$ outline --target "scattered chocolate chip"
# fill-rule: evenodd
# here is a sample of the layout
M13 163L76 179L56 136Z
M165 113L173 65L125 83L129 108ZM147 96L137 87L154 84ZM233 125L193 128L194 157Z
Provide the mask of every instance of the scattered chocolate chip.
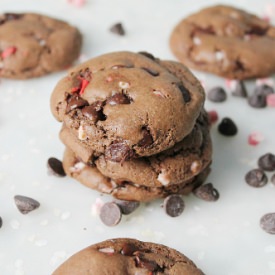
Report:
M115 203L120 207L122 214L127 215L132 213L133 212L139 207L140 203L136 201L128 201L120 200L116 200Z
M254 89L254 94L258 95L262 95L266 97L266 96L274 93L274 89L270 86L266 84L261 84L263 85L256 86L255 91Z
M119 104L129 104L131 103L129 98L124 94L120 93L117 93L112 96L108 98L107 99L106 104L108 104L112 106Z
M226 117L227 118L223 118L221 122L220 122L218 126L218 130L220 133L221 134L227 136L233 136L237 134L238 130L236 124L231 119Z
M138 251L139 248L137 247L133 244L125 243L125 245L124 243L120 252L123 255L127 256L131 256L135 253L134 252Z
M245 86L244 81L236 81L236 84L233 91L232 90L232 95L237 97L241 97L246 98L247 96L247 90Z
M185 103L187 103L191 101L191 97L189 92L181 83L178 87L180 90L183 96Z
M219 192L213 187L212 183L208 183L200 186L194 190L193 189L193 194L199 198L206 201L217 201L219 198Z
M258 164L259 168L260 168L265 171L271 171L269 172L275 171L275 155L271 153L268 153L262 156L258 159Z
M270 180L273 185L275 185L275 173L272 175Z
M68 113L74 109L79 108L83 108L81 107L87 106L89 105L88 101L85 100L78 95L76 94L74 94L70 96L67 100L66 114L67 113Z
M270 234L275 234L275 213L269 213L262 216L262 218L260 220L260 225L263 230Z
M62 162L56 158L52 157L48 159L47 165L50 172L54 175L60 177L65 177L66 175L66 174L64 170Z
M145 127L142 129L143 137L138 143L138 146L145 147L150 145L153 144L154 141L152 135L151 135L149 130L147 130L149 129Z
M114 24L113 26L111 26L110 30L113 34L114 33L118 35L122 35L121 36L125 35L125 31L123 26L122 23L118 23Z
M123 162L132 158L133 158L134 154L133 150L124 142L118 141L117 141L113 143L106 149L105 155L106 159L116 162Z
M211 89L207 92L207 97L210 101L215 102L224 102L226 100L227 96L226 92L225 91L222 87L215 87Z
M17 207L19 211L23 214L27 214L32 211L36 209L40 206L40 203L37 201L29 197L19 195L15 195L17 196L14 196L14 200Z
M164 203L165 212L170 216L172 217L176 217L182 214L183 211L185 206L183 201L182 196L175 194L171 195L169 195L169 196L165 198Z
M150 68L151 69L143 67L141 69L145 70L146 72L155 77L158 76L159 76L159 72L156 71Z
M103 205L100 210L100 214L99 215L101 220L105 225L110 226L114 226L118 224L121 220L122 215L120 207L115 203L113 202L108 202Z
M258 108L263 108L267 106L266 100L266 96L264 95L258 94L254 94L249 97L248 98L248 103L251 107Z
M136 255L135 259L136 263L137 268L138 267L147 269L149 271L154 271L158 270L158 266L156 262L142 258L141 253L137 252Z
M259 188L257 187L262 187L267 184L268 179L263 170L259 169L254 169L250 171L245 175L245 180L247 184L253 187Z
M157 59L150 53L143 51L141 51L137 53L143 55L152 60L153 60Z
M1 217L0 218L0 229L2 227L3 223L3 221Z
M83 115L91 120L96 123L98 120L102 121L106 120L106 117L104 113L103 112L103 103L99 101L93 103L89 106L85 106L81 111Z

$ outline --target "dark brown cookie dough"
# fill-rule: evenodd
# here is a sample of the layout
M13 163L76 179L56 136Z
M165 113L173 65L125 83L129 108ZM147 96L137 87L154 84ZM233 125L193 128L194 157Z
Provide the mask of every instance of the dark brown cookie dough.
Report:
M182 20L175 28L172 33L170 40L170 45L173 52L178 59L186 65L192 68L213 73L227 78L236 79L244 79L258 77L265 77L275 72L275 28L265 21L245 11L229 6L218 5L204 9Z
M79 56L82 40L81 34L76 28L71 26L65 22L43 15L31 13L5 13L0 16L0 77L19 79L30 78L39 76L53 72L65 69L72 64L75 59Z
M154 243L138 241L138 240L126 238L121 238L119 239L112 239L90 246L83 250L73 255L58 268L54 271L53 275L70 275L83 274L90 275L94 274L98 275L115 274L139 275L158 274L163 274L170 275L174 274L187 275L203 275L202 271L196 267L194 263L183 254L173 249L163 245Z
M63 121L72 134L89 147L90 153L95 157L102 155L114 162L122 163L127 160L142 156L147 156L158 153L171 147L190 133L199 114L204 101L204 91L197 79L190 73L186 67L176 62L161 61L157 59L152 59L146 55L128 52L116 52L97 57L72 69L68 76L62 79L57 85L51 97L51 108L54 115L59 121Z
M88 162L82 161L87 155L86 147L81 145L75 137L69 133L68 128L63 128L60 135L61 139L68 147L65 153L63 163L66 173L79 181L83 184L97 191L110 194L119 199L125 200L148 201L173 194L188 194L195 188L202 184L209 172L209 167L211 163L212 151L212 147L206 114L203 112L200 116L191 133L185 139L178 143L173 147L154 156L134 159L126 161L122 164L107 160L103 155L93 161L88 158Z

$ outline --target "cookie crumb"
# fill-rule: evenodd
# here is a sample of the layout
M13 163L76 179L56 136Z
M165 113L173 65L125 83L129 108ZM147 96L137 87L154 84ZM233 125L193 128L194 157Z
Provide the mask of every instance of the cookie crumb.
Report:
M126 35L125 34L125 30L122 24L123 23L118 23L114 24L114 25L110 27L110 31L115 34L122 36Z

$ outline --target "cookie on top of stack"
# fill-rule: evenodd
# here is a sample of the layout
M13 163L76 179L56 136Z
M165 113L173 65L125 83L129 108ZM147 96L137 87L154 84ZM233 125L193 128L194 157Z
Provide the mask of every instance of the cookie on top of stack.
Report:
M61 140L66 146L63 162L64 168L67 174L89 187L104 193L108 193L119 199L137 201L148 201L173 194L187 194L202 183L209 173L212 153L212 148L209 130L208 117L203 107L205 95L202 87L199 82L185 66L179 63L171 61L163 61L145 52L136 53L126 52L114 52L97 57L75 67L56 85L51 98L51 110L57 120L63 123L60 135Z

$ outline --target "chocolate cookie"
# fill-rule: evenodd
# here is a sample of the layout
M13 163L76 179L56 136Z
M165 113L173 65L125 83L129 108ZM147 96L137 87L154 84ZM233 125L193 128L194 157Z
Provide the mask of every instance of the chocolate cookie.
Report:
M122 163L127 160L142 156L147 156L158 153L171 147L190 133L199 114L204 101L204 91L197 79L192 75L186 67L176 62L161 61L147 54L126 52L116 52L97 57L72 69L68 76L62 79L55 88L51 98L51 108L54 115L59 121L63 121L65 125L82 143L87 145L93 157L104 155L106 159L116 162Z
M256 16L239 9L228 6L219 5L204 9L182 20L175 28L172 33L170 41L170 45L173 52L180 61L192 68L213 73L227 78L236 79L244 79L256 77L265 77L275 72L275 28L265 21Z
M124 200L149 201L161 197L165 197L171 194L187 194L200 185L208 175L212 152L212 146L209 132L207 119L205 113L200 116L191 133L184 139L173 147L156 155L126 161L122 164L108 160L103 155L93 161L88 158L88 162L82 161L87 155L86 147L81 145L75 137L69 133L68 128L63 128L60 135L61 139L70 149L66 149L63 162L65 172L85 185L100 192L112 194L116 198Z
M79 56L82 40L81 34L77 29L62 21L39 14L29 13L5 13L0 16L0 77L20 79L36 77L56 71L64 69L71 65L74 60Z
M72 256L53 272L53 275L68 275L83 274L90 275L94 274L98 275L113 274L141 275L154 274L164 274L199 275L203 275L202 271L196 267L194 263L183 254L173 249L163 245L154 243L138 241L139 240L124 238L120 238L118 239L110 239L88 247Z

